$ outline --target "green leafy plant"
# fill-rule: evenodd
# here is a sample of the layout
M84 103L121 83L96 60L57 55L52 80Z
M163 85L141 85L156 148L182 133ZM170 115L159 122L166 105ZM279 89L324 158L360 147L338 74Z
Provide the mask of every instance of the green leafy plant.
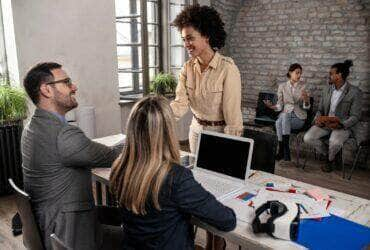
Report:
M0 125L15 122L26 118L27 110L27 100L25 91L21 88L17 87L13 87L9 85L9 80L1 79L0 84Z
M150 92L155 93L163 95L174 95L177 84L177 82L174 76L170 74L166 73L158 73L155 77L155 79L151 82L150 87Z

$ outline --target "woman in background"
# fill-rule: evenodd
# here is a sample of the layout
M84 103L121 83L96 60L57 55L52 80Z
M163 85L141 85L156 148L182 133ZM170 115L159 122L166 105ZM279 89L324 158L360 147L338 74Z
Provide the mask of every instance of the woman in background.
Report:
M126 145L121 155L113 165L110 180L110 188L122 207L124 231L124 249L194 249L194 238L193 227L190 223L191 214L222 231L229 231L234 229L236 225L236 218L233 210L221 204L195 180L191 171L179 165L179 147L175 132L172 110L164 97L150 96L142 99L133 107L128 121Z
M233 60L220 54L218 51L225 45L226 35L224 28L224 24L219 14L214 8L207 6L192 5L185 8L176 18L173 23L181 33L182 39L190 57L181 70L176 91L176 99L170 104L176 117L180 118L188 111L189 106L193 114L193 117L189 132L189 143L191 152L195 153L199 134L201 130L210 130L240 136L243 130L243 124L241 108L241 80L239 71Z
M301 81L302 69L301 64L295 63L290 66L287 75L289 81L278 86L278 100L276 105L274 105L269 101L265 100L264 102L266 106L276 111L281 111L280 115L276 122L276 129L279 145L278 153L276 156L276 160L280 160L283 158L286 162L291 160L290 154L289 139L292 128L293 129L299 129L303 127L306 119L307 119L307 111L310 107L310 100L305 84Z

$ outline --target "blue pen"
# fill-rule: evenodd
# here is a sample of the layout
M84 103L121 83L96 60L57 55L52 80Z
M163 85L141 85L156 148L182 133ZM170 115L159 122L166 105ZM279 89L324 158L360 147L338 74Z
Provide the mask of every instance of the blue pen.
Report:
M301 204L298 205L303 209L306 214L308 214L308 212L305 207Z

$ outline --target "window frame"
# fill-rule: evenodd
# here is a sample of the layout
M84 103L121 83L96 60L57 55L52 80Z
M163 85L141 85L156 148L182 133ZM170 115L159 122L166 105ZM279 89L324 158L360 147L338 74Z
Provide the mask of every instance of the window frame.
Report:
M165 71L172 73L173 69L179 70L183 66L171 66L171 47L182 47L184 46L179 44L173 45L171 42L171 27L170 23L174 20L170 20L170 8L171 4L185 6L198 1L194 0L184 0L185 3L181 4L172 3L172 1L166 0L140 0L140 12L134 15L116 16L116 22L120 19L127 19L126 23L132 23L128 20L135 18L138 20L135 24L136 31L133 26L131 28L131 32L138 32L137 25L140 24L141 40L137 43L117 44L117 50L120 46L125 47L136 48L141 47L141 68L140 65L139 60L133 63L131 68L122 68L118 67L118 73L138 73L132 75L132 90L125 91L122 87L119 87L120 97L121 100L131 99L142 94L147 95L149 92L150 72L154 67L156 73ZM157 22L148 22L147 3L150 2L156 3ZM156 25L158 37L157 38L157 44L149 44L148 37L148 25ZM149 65L149 50L154 47L158 49L155 50L158 54L155 59L156 65ZM184 48L183 50L185 61L189 58ZM134 1L136 5L137 0L130 0L130 5ZM142 83L142 89L140 89L140 79ZM133 59L131 55L131 63ZM137 54L137 59L139 58Z
M3 43L0 45L3 49L3 53L2 51L0 55L2 57L0 63L2 64L1 67L3 67L4 71L5 72L1 75L0 73L0 84L9 84L9 71L8 67L7 56L5 40L5 34L2 9L1 0L0 2L0 43Z

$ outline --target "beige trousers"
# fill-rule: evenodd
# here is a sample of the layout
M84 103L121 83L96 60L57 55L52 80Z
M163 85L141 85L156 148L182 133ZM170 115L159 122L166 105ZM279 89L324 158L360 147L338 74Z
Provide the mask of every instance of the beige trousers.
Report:
M328 160L333 161L336 155L340 150L343 146L344 142L349 138L350 134L350 130L340 129L335 129L333 130L325 128L321 128L315 125L308 130L304 136L304 142L314 147L320 153L326 156L328 155ZM328 146L320 139L323 137L329 135L329 144Z

